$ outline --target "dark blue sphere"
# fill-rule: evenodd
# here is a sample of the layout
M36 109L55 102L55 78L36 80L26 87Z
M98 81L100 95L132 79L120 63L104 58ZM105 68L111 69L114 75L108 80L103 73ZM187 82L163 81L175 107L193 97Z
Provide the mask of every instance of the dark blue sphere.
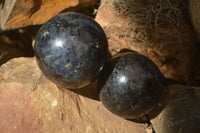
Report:
M105 83L100 92L100 99L105 107L110 111L117 115L118 115L124 118L131 119L135 119L141 117L146 114L147 114L159 103L162 93L164 82L163 76L155 64L151 60L144 56L134 52L129 52L127 53L123 53L116 56L111 59L105 68L103 73L107 74Z
M108 45L106 36L103 30L98 23L97 23L92 19L84 15L77 13L63 13L51 19L45 24L41 28L38 33L35 40L34 49L37 61L40 68L46 77L58 85L64 86L69 89L74 89L81 88L89 84L94 81L102 69L108 57Z

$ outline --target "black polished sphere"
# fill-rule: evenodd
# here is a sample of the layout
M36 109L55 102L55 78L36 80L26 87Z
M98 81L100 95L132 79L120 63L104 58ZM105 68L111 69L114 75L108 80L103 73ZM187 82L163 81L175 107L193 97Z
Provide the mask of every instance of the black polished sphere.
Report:
M164 81L163 76L155 64L151 60L144 56L134 52L129 52L127 53L123 53L118 55L110 60L105 69L104 73L108 75L105 83L100 92L100 99L105 107L110 111L118 115L127 119L135 119L140 117L150 112L159 102L162 93Z
M45 24L41 28L38 33L36 37L34 46L34 50L38 64L40 68L46 77L58 85L64 86L69 89L74 89L81 88L89 84L96 79L97 75L99 74L108 58L108 45L106 36L103 30L98 23L97 23L92 19L84 15L77 13L63 13L51 19Z

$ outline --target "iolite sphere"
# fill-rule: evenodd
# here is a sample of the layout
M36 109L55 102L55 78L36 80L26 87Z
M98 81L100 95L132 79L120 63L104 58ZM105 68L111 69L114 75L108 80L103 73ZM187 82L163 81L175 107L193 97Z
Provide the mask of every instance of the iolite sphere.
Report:
M92 19L84 15L77 13L64 13L57 16L51 19L45 24L41 28L38 33L35 40L34 49L37 61L40 68L46 77L56 84L63 86L69 89L74 89L81 88L89 84L94 81L102 69L108 57L108 45L106 36L103 30L98 23L97 23Z
M159 103L161 96L163 88L163 76L155 64L151 60L144 56L134 52L127 52L129 53L124 53L112 58L109 62L105 69L105 74L108 73L107 80L100 92L100 99L105 107L110 111L122 117L129 119L135 119L147 114Z

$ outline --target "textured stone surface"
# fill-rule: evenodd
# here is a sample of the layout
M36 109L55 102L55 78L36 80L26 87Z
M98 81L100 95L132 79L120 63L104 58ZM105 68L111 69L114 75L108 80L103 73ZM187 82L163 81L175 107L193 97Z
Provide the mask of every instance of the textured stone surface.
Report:
M129 32L130 28L128 24L130 22L125 16L121 15L116 15L116 12L112 5L104 0L103 0L97 14L96 19L100 24L103 28L108 38L109 45L112 55L117 54L115 53L123 49L130 49L142 54L150 58L159 68L165 77L169 78L192 85L200 85L200 76L199 78L200 70L200 53L199 55L200 46L195 38L195 36L191 27L185 27L181 29L177 29L177 33L166 36L165 39L161 38L156 38L160 41L150 41L145 45L131 38L135 34L130 32L130 35L125 35L125 33ZM168 26L163 26L159 32L163 34L173 31L173 28Z
M67 8L76 7L80 8L81 7L92 5L98 2L98 0L6 0L0 3L4 4L3 5L3 7L1 11L1 28L4 30L13 29L30 25L42 24L60 12Z
M108 65L105 67L105 71L103 76L107 77L105 82L105 84L100 92L100 98L103 104L112 112L120 116L128 119L132 119L139 118L149 113L160 101L164 84L163 76L157 67L152 61L145 57L135 52L129 52L127 53L122 53L114 57L110 60Z
M41 69L47 77L58 85L62 85L70 89L74 89L81 88L89 84L96 79L103 67L108 58L108 46L107 39L103 30L98 23L97 23L92 19L84 15L77 13L63 13L49 20L46 24L42 26L37 35L35 41L34 49L37 60L39 65Z
M156 118L151 120L151 122L156 132L157 133L196 133L200 131L200 126L199 128L200 122L200 87L188 87L181 85L173 85L169 87L170 93L170 95L165 108Z
M145 133L145 125L135 123L124 119L112 114L104 108L102 104L98 101L89 98L78 94L67 90L63 91L58 89L55 84L46 79L41 73L34 58L16 58L4 64L0 68L0 124L0 132L3 133L7 132L24 133L29 133L33 132L42 133L56 133L54 132L64 133L68 132L75 133L124 133Z

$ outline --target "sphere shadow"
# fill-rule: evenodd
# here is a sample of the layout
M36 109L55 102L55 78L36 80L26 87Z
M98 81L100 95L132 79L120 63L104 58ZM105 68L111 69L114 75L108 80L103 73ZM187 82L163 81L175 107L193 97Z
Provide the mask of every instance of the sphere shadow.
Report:
M89 85L85 87L78 89L70 90L76 93L85 97L91 98L91 99L95 100L100 101L99 96L101 90L109 77L110 73L111 74L113 67L114 69L114 64L111 68L109 64L108 66L107 63L106 63L103 68L96 80Z

